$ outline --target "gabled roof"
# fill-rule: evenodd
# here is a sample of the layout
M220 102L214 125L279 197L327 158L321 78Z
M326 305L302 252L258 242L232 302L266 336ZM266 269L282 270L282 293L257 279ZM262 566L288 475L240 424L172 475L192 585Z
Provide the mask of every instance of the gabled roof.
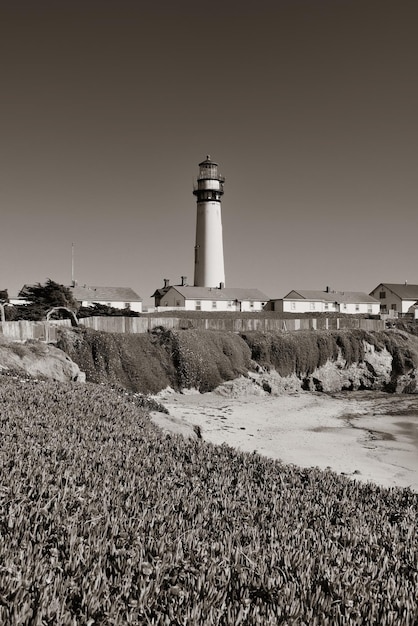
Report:
M379 303L379 301L373 297L363 292L349 292L310 290L291 290L282 300L293 300L297 299L313 301L334 302L341 304L342 303L352 304L373 303Z
M149 297L161 297L171 288L169 287L162 287L157 289L156 289L152 295Z
M253 288L213 288L205 287L183 286L173 286L169 289L174 289L187 300L214 300L231 301L235 300L242 301L255 301L266 302L270 299L268 296L257 289Z
M100 302L104 301L109 302L141 302L142 298L132 289L128 287L114 287L86 286L88 285L80 286L77 285L69 287L76 301Z
M418 300L418 285L414 284L406 284L380 283L373 291L382 288L380 287L386 288L392 292L403 300Z

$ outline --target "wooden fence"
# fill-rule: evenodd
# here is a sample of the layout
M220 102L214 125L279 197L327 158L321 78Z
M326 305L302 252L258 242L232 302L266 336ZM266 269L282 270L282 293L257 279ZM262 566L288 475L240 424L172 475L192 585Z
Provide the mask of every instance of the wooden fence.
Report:
M358 318L303 318L299 319L255 318L186 318L164 317L128 317L116 316L110 317L97 316L79 319L79 325L92 329L105 332L135 334L148 332L159 325L167 329L189 329L214 330L234 332L265 331L331 330L341 329L358 328L370 331L376 331L385 329L385 322L381 320ZM68 318L51 322L16 321L0 323L0 333L12 341L22 341L34 339L54 344L57 340L57 332L60 326L71 327L71 322Z
M146 316L148 317L104 317L96 316L79 320L80 325L96 330L117 333L145 333L158 326L162 326L168 329L188 329L215 330L235 332L246 332L254 330L265 331L330 330L356 328L372 331L383 330L386 323L382 320L359 318L303 318L299 319L255 318L183 318Z
M0 325L0 333L8 339L12 341L39 340L48 343L55 343L57 340L57 331L60 326L71 326L71 321L68 319L51 322L41 321L36 322L25 320L1 322Z

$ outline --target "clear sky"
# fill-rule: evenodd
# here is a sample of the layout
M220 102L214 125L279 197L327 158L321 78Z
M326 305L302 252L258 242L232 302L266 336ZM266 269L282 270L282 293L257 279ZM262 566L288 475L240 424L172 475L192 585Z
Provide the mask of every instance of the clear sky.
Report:
M184 275L193 283L196 206L192 190L199 164L209 153L226 179L222 205L226 282L229 287L258 287L270 297L282 297L292 289L326 289L370 291L381 282L418 282L418 117L418 2L414 0L213 0L2 0L0 8L0 218L0 287L13 295L26 283L44 282L48 278L69 285L72 277L71 248L75 244L75 277L79 284L132 287L150 304L152 292L168 277L174 285Z

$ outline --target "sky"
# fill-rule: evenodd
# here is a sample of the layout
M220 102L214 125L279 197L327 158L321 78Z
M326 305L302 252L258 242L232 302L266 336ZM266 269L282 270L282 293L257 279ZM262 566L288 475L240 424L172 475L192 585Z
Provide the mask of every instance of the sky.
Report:
M210 0L0 0L0 287L15 296L24 283L44 283L48 278L69 286L73 278L83 285L132 287L143 299L145 307L165 277L177 285L183 275L193 285L196 205L192 192L200 161L210 154L226 180L222 208L226 287L256 287L272 298L281 298L292 289L332 289L370 292L381 282L418 283L418 162L418 38L416 34L417 0Z

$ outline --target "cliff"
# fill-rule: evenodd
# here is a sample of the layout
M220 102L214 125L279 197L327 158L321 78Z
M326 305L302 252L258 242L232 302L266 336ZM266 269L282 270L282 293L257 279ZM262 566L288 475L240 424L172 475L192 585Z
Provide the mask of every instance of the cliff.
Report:
M173 331L158 327L150 333L138 334L126 334L108 333L86 329L61 330L58 346L86 373L87 380L97 383L109 383L122 386L131 391L154 394L169 386L175 389L196 388L203 392L212 390L223 382L247 374L251 366L250 350L244 340L234 333L195 330Z
M292 333L255 331L241 334L213 331L182 330L173 331L158 327L151 333L136 335L112 334L82 329L61 331L58 345L85 372L88 380L98 383L108 382L122 386L132 391L153 394L167 387L176 389L196 388L203 392L212 390L223 382L255 371L254 381L264 389L273 393L290 388L331 392L343 390L370 389L410 393L417 392L418 338L405 332L394 330L371 332L359 330L327 331L301 331Z
M418 355L418 337L402 331L394 330L371 332L354 330L286 333L265 333L253 332L242 335L251 350L252 358L266 374L274 372L271 382L268 375L264 384L284 388L289 387L315 391L334 392L344 390L360 390L367 389L403 393L413 393L417 391Z
M154 394L168 387L175 389L195 388L203 392L210 391L222 383L242 376L247 377L249 383L271 393L300 389L329 392L364 389L411 393L417 392L418 350L418 337L400 330L373 332L358 330L279 332L265 332L253 331L239 334L219 331L184 330L174 331L158 327L150 333L138 334L121 334L100 332L87 329L61 329L56 347L38 342L14 343L2 339L0 346L0 370L12 371L61 381L84 380L115 385L135 393Z

